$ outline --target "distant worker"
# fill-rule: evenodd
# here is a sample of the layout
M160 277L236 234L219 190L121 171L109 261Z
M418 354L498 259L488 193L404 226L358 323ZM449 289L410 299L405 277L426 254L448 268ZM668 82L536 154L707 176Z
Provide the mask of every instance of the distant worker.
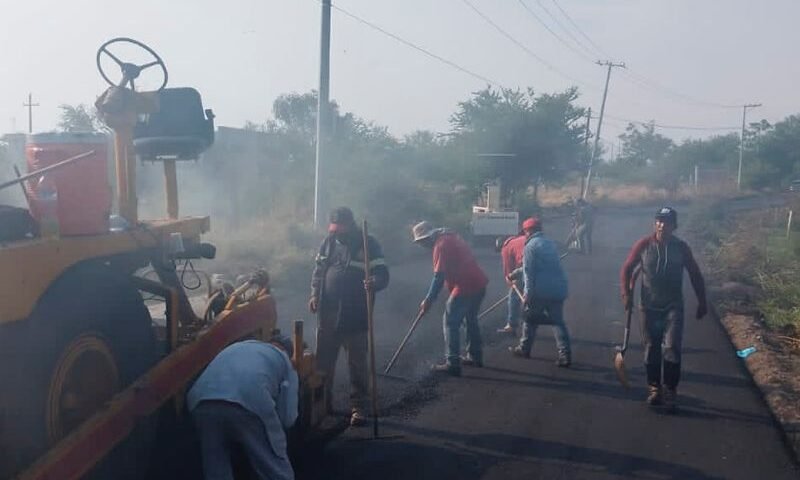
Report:
M448 289L449 294L443 319L446 357L444 363L432 366L435 372L461 376L461 365L483 367L482 337L478 323L478 316L481 304L486 292L488 278L478 264L469 246L456 232L443 228L435 228L426 220L415 225L412 230L413 242L432 250L433 270L433 278L427 294L420 304L421 314L428 312L444 285ZM467 357L460 357L460 328L463 322L466 328L466 343Z
M563 314L564 302L568 296L568 281L560 261L560 256L555 242L543 236L541 220L535 217L526 224L525 231L529 236L524 249L523 268L524 288L523 303L526 309L522 336L518 346L509 348L512 354L519 357L529 358L537 329L539 324L548 324L552 325L558 353L557 366L568 368L571 364L571 345L569 333L564 321Z
M696 318L701 319L707 312L704 279L688 245L673 234L678 225L677 212L668 206L658 210L655 216L654 233L644 237L635 243L623 265L620 275L622 300L627 312L633 307L632 293L636 267L641 267L641 290L642 333L644 348L644 358L648 387L647 403L654 406L662 404L671 410L676 407L677 391L681 370L681 348L684 323L684 303L682 290L683 270L688 272L698 303Z
M575 201L575 209L572 215L573 224L573 228L566 242L569 249L573 244L577 250L583 254L592 254L592 238L594 218L594 210L592 205L583 198L580 198Z
M298 377L291 362L292 344L287 337L275 337L270 343L254 340L240 341L229 346L220 352L206 368L188 392L187 403L195 422L200 440L204 475L205 480L232 480L234 476L233 459L234 447L242 448L254 477L261 480L291 480L295 476L288 456L285 430L293 425L298 415Z
M525 244L534 221L531 217L522 223L522 229L518 235L507 238L502 244L501 249L501 254L504 277L509 288L507 316L506 325L498 330L499 333L506 333L515 334L518 329L521 310L521 299L517 291L522 292L524 288L524 281L521 274L515 277L517 278L512 277L512 273L523 266L523 257Z
M312 276L309 310L318 315L318 325L316 355L318 369L326 375L325 385L328 401L328 410L332 410L332 389L336 363L340 348L347 351L350 383L350 425L355 426L365 425L368 394L367 354L368 346L367 289L375 292L385 289L389 282L389 273L380 244L372 236L368 237L370 268L370 279L365 282L365 258L363 248L362 230L356 225L352 211L346 207L340 207L333 210L330 215L329 233L320 246Z

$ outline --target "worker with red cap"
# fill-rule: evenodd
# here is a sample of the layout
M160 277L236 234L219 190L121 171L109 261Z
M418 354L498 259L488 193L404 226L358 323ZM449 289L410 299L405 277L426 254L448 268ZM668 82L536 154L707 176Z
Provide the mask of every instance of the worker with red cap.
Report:
M543 324L552 325L558 353L557 366L562 367L569 367L571 363L571 344L569 334L563 318L563 305L568 295L568 283L566 275L561 265L559 253L555 243L543 236L541 219L534 217L525 230L529 235L524 249L523 262L524 291L523 302L525 309L525 320L519 346L508 348L514 356L529 358L538 325Z
M368 342L367 293L380 291L387 287L389 282L389 273L380 244L370 235L367 240L370 265L369 279L365 280L365 260L362 232L355 223L353 213L348 207L340 207L331 211L329 233L320 246L312 276L309 310L318 315L317 350L317 367L325 374L325 385L330 411L332 404L332 387L336 361L341 347L347 351L351 390L350 394L351 412L350 423L354 426L364 425L366 421L365 410L368 396L367 355Z
M499 333L504 333L515 334L519 325L519 319L521 307L521 299L518 293L522 291L524 287L522 275L512 276L512 273L523 266L523 257L525 244L528 238L532 235L534 226L536 221L534 218L528 218L523 222L521 231L518 235L509 237L502 243L500 251L501 255L504 277L509 288L507 306L507 318L506 325L498 330Z
M420 304L420 311L423 315L428 311L444 285L448 289L449 294L443 319L446 354L445 362L433 366L433 372L461 376L461 365L483 367L482 339L478 322L478 316L481 303L485 295L488 279L478 264L469 246L457 233L445 228L434 228L427 220L413 226L412 233L414 242L432 250L433 268L433 278L427 294ZM460 329L463 323L466 328L466 343L467 357L460 357Z

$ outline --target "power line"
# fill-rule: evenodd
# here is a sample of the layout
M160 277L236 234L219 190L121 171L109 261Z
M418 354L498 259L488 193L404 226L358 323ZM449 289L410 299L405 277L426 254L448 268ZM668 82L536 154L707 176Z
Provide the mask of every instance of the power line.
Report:
M582 48L590 55L594 55L594 53L589 49L567 28L564 25L556 16L552 14L548 8L543 4L541 0L536 0L536 2L543 11L567 34L578 46Z
M725 104L703 100L685 94L664 86L658 83L632 71L628 71L626 75L629 81L662 93L685 102L713 108L729 109L734 108L741 108L741 105Z
M658 128L666 129L685 130L699 130L697 131L705 130L709 131L732 130L738 130L739 126L691 126L685 125L663 124L656 123L652 121L644 121L626 118L618 117L611 115L605 115L610 119L631 124L646 125L653 125Z
M356 15L336 5L332 5L332 8L356 21L373 29L403 44L453 68L489 84L505 88L501 83L482 75L472 71L456 63L430 51L399 36L386 30L379 26Z
M576 54L593 63L593 59L581 50L566 41L549 26L535 11L526 4L524 0L517 0L531 16L561 43Z
M550 70L571 81L593 88L598 88L579 79L563 72L534 52L529 48L506 31L485 14L476 7L468 0L461 0L487 23L517 46Z
M556 0L552 0L553 3L579 34L585 38L595 49L598 52L603 56L607 58L610 57L584 32L564 9L560 5Z

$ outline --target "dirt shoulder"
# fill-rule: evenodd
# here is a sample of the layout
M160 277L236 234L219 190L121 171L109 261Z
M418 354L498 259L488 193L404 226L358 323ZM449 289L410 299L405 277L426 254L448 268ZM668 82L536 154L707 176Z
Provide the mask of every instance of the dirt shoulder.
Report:
M766 206L763 202L754 202L752 208L731 209L719 204L709 204L697 208L691 225L692 237L705 265L710 300L735 349L740 352L752 347L756 350L741 360L760 390L774 417L783 430L785 441L794 453L796 460L800 459L800 345L796 320L797 307L786 287L787 273L799 263L791 246L785 248L776 237L775 232L789 207L775 199ZM780 288L774 288L775 282L785 284Z

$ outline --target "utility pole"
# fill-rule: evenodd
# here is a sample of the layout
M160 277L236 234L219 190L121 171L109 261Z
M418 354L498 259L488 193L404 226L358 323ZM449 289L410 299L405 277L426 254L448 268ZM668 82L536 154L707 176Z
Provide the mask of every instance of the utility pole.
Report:
M39 103L33 103L32 98L32 93L29 93L27 103L24 102L23 105L28 108L28 134L32 133L33 129L33 107L37 107L40 106Z
M737 190L741 190L742 169L743 161L744 138L747 108L756 108L762 106L762 104L744 104L743 107L742 126L741 131L740 142L739 159L738 163L737 184Z
M588 156L588 145L590 134L591 106L587 110L585 130L584 146L584 150L587 158L584 159L588 170L589 159ZM580 184L579 197L582 199L585 185L585 178L582 174L580 177Z
M624 63L616 63L609 61L597 61L596 63L601 66L607 66L607 76L601 105L601 109L595 138L586 179L585 187L582 196L585 199L588 195L590 187L593 166L597 155L602 124L604 115L604 111L606 102L611 72L612 67L626 68Z
M331 0L322 0L320 51L320 71L317 116L316 141L315 177L314 196L314 206L313 219L315 228L321 225L321 191L320 186L321 178L321 168L326 159L327 147L330 131L329 85L330 75L330 46L331 24Z

